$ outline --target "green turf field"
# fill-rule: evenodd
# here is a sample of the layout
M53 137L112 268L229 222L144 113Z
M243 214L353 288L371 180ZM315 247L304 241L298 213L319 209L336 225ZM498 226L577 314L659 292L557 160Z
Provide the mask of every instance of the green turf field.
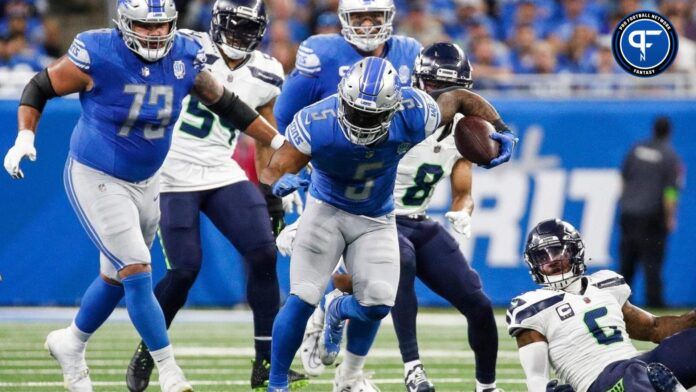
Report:
M252 326L248 320L233 320L196 322L196 311L189 311L187 321L173 323L171 334L178 361L197 391L249 391L250 362L252 355ZM62 391L62 378L58 364L43 350L43 340L50 330L67 326L67 322L34 321L0 321L0 391ZM466 340L466 324L464 318L450 311L425 311L419 314L419 338L422 360L438 391L472 391L474 383L473 357ZM86 353L96 391L126 391L124 378L125 370L138 339L133 327L125 321L109 321L91 339ZM404 391L402 366L392 325L388 322L383 325L366 367L382 391ZM525 390L523 374L517 358L515 343L505 332L504 312L500 309L497 313L500 341L498 364L498 386L509 392ZM332 371L313 381L302 391L331 391ZM650 344L636 344L639 349L650 348ZM302 365L296 362L294 368L300 371ZM155 384L149 390L160 391Z

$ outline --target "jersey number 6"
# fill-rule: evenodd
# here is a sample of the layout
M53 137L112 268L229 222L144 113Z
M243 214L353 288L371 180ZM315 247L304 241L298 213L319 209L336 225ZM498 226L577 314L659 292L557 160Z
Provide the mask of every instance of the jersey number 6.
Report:
M584 321L589 330L596 339L599 344L606 345L622 341L623 337L621 331L617 327L613 326L608 327L614 332L610 335L609 335L598 325L597 320L607 315L608 311L606 307L602 307L586 312L584 316Z

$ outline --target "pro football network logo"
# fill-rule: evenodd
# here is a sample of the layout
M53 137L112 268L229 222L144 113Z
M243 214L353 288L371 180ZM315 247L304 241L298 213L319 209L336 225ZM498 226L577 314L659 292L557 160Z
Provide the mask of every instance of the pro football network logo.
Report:
M619 22L614 32L612 43L613 55L620 66L630 74L641 77L653 77L667 69L673 61L676 56L678 48L678 40L676 32L672 24L666 18L655 12L644 10L629 15Z

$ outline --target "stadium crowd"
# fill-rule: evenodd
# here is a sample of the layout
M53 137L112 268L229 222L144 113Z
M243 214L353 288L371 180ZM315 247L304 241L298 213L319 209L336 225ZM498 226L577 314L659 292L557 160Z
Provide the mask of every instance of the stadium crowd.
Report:
M642 9L656 9L671 21L679 34L679 54L670 72L696 72L696 0L433 0L429 1L397 0L396 32L416 38L425 45L438 41L452 41L458 43L469 52L478 80L514 74L540 74L563 73L607 74L622 72L615 63L611 51L610 36L619 19L630 13ZM72 37L63 37L60 30L60 14L54 15L53 9L59 6L40 0L0 0L0 68L40 71L50 61L61 54ZM266 0L272 14L263 49L281 61L287 73L293 68L296 49L301 41L313 34L339 32L340 24L336 11L339 0ZM209 28L211 9L214 0L182 0L176 2L180 12L179 27L205 31ZM108 1L101 6L109 8Z

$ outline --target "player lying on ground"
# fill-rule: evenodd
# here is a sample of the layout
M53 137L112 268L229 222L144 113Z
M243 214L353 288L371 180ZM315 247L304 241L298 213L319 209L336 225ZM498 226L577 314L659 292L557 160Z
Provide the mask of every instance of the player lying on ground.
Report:
M472 164L458 152L454 142L453 129L463 116L458 114L451 123L440 127L430 136L405 154L398 165L394 196L397 228L399 235L400 261L400 279L394 307L391 312L403 360L406 390L410 392L423 392L434 391L434 386L427 378L419 356L416 332L417 299L414 288L416 275L430 288L446 299L467 318L469 343L476 356L476 392L495 392L495 372L498 344L497 329L490 299L483 291L479 276L470 266L459 249L459 245L443 226L425 214L435 188L439 181L449 176L452 188L452 209L446 215L456 231L469 238L471 234L470 219L474 206L471 196ZM440 89L452 87L470 89L472 85L471 67L466 55L457 45L449 43L437 43L425 48L416 60L414 70L414 86L428 93ZM318 350L324 324L324 312L321 303L309 320L301 348L302 363L308 374L318 377L324 370ZM280 252L291 254L297 223L283 229L277 240ZM344 281L336 287L350 287L350 274L334 277Z
M202 260L200 214L204 213L241 254L247 268L247 298L254 317L254 341L256 356L252 366L251 388L265 388L270 369L271 336L273 321L279 308L280 296L276 268L276 251L270 218L264 198L257 187L249 181L241 168L231 157L236 146L239 131L225 119L221 119L193 96L184 97L182 115L175 124L172 145L161 172L160 222L159 234L167 261L167 272L155 288L155 295L162 308L167 328L183 304L200 271ZM283 81L283 68L277 60L255 49L262 40L268 22L265 6L261 0L217 0L213 6L210 33L200 33L184 29L179 32L199 42L205 51L208 69L216 79L248 105L255 108L269 123L274 124L273 107ZM141 341L128 367L127 382L130 392L141 392L147 388L154 364L146 345ZM272 149L257 142L257 165L259 169L266 166ZM296 384L307 378L301 374L290 372L291 383Z
M502 124L500 117L489 103L474 93L461 89L445 92L439 96L437 103L424 92L409 87L401 88L395 70L387 60L370 56L354 65L339 84L339 93L301 110L286 131L289 143L274 154L268 167L262 172L261 181L273 185L274 193L281 196L309 183L294 174L311 161L313 166L310 190L311 199L299 225L291 261L291 294L275 321L269 391L287 391L287 370L301 342L304 328L288 328L288 326L304 326L322 297L331 273L342 255L353 278L354 294L343 296L336 292L327 295L325 325L320 347L324 364L331 364L339 353L345 319L350 319L346 360L338 369L333 390L376 390L365 378L362 368L381 321L393 305L399 278L398 240L393 210L393 192L397 165L403 154L432 134L440 125L452 122L456 113L472 114ZM514 143L512 135L502 135L505 145L508 160Z
M680 316L654 316L627 301L632 291L620 275L606 269L585 276L585 248L580 234L569 223L556 219L541 222L528 234L524 257L534 281L544 287L513 298L507 314L510 334L516 338L521 362L527 378L528 390L532 392L547 391L553 392L660 391L674 391L676 383L669 370L684 387L690 388L696 384L696 362L693 357L696 350L696 310ZM651 341L659 344L653 350L640 354L629 339ZM558 385L556 380L547 388L549 377L549 363L564 385Z
M149 247L154 239L159 219L159 170L170 147L173 126L179 115L182 98L191 93L221 118L265 144L283 144L283 139L270 124L202 68L207 59L199 43L176 33L177 12L173 1L120 0L118 4L118 28L88 31L78 35L66 55L35 76L25 88L18 111L19 135L4 159L4 167L13 178L23 178L19 165L23 156L35 160L34 136L43 108L49 98L79 92L83 111L71 137L70 152L64 175L66 189L71 203L88 235L100 251L100 273L83 295L80 309L70 327L52 332L47 336L46 347L61 365L66 385L72 391L92 391L92 386L85 360L86 342L124 297L130 318L141 337L150 349L159 370L159 382L163 391L188 391L193 390L175 361L162 311L152 291Z

